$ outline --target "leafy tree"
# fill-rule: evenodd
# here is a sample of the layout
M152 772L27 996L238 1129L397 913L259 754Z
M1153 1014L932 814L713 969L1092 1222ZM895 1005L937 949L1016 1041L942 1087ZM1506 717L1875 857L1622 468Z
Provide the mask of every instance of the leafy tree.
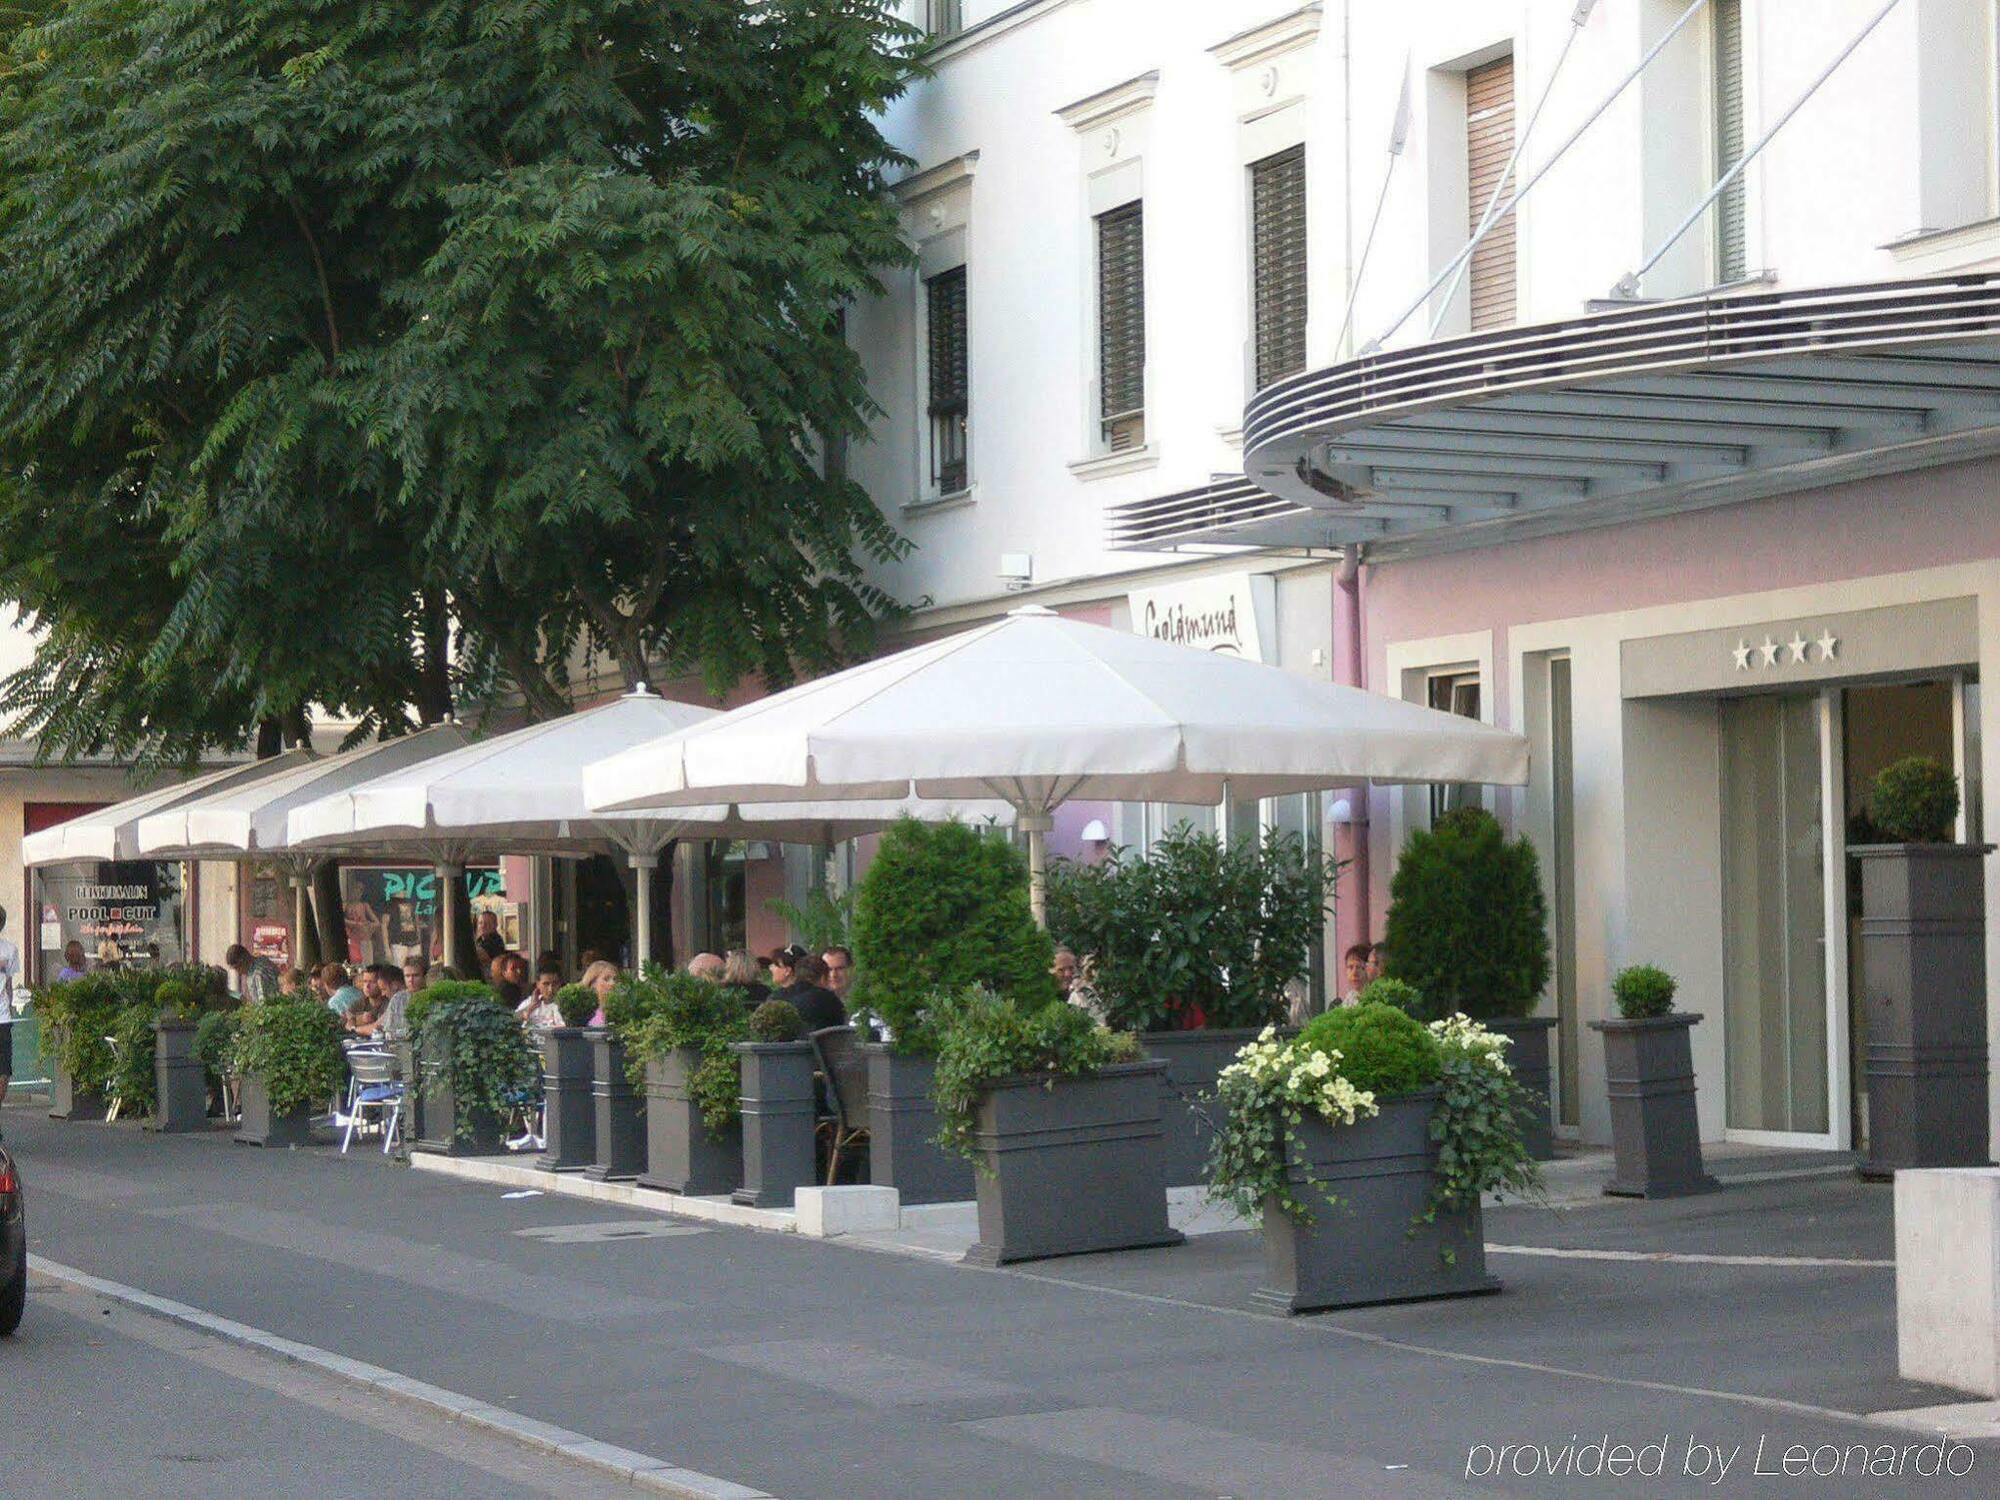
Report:
M874 412L839 314L906 253L885 178L900 163L873 121L912 73L915 35L872 0L447 0L386 6L339 0L43 0L17 8L0 79L0 586L42 632L34 661L10 683L33 729L62 752L107 748L185 759L260 726L279 737L315 702L389 731L505 685L543 714L567 707L567 666L579 651L610 657L629 683L697 669L717 688L753 671L776 683L857 650L892 606L864 571L904 546L858 487L816 459L823 442L862 437Z

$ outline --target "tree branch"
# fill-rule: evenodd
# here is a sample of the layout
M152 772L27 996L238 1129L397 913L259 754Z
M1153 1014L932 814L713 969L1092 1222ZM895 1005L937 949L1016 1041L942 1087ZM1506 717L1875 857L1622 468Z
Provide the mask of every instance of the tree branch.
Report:
M289 205L298 228L305 242L313 262L320 291L330 345L329 364L339 357L342 351L341 340L325 267L317 242L302 211L296 202L292 201Z

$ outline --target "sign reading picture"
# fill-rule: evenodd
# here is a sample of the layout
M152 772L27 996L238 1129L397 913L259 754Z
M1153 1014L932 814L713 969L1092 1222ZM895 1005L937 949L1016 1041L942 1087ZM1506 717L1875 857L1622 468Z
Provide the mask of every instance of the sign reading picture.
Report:
M1274 623L1274 581L1269 575L1244 573L1192 579L1157 588L1133 590L1128 596L1134 632L1170 643L1260 661L1272 661L1276 643Z
M415 866L343 866L340 872L341 897L346 921L349 962L356 964L398 964L415 955L441 956L443 937L439 928L439 879L434 868ZM469 911L500 910L506 906L503 876L498 868L468 868L464 878Z
M102 863L80 868L53 867L36 870L43 972L53 974L62 962L63 950L70 941L80 942L92 962L114 957L119 961L177 963L186 959L182 923L182 865L170 862L135 861Z

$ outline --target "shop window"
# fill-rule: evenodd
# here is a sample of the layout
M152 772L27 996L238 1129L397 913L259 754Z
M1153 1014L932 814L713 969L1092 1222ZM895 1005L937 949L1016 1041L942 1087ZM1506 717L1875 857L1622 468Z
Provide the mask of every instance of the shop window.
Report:
M46 980L63 967L65 946L72 941L80 943L91 968L106 960L147 966L185 963L189 957L184 921L184 866L178 862L124 861L77 866L43 867L34 872L39 922L37 975Z
M422 954L435 961L442 958L443 944L437 871L430 866L343 865L339 873L349 964L401 964L408 958ZM500 868L468 867L463 878L467 909L476 916L487 911L495 915L500 935L510 949L520 949L524 937L522 904L509 898Z

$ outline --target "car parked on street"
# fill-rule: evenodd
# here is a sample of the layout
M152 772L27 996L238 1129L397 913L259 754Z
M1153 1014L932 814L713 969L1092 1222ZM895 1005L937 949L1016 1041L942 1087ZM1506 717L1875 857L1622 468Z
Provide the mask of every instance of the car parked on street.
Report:
M17 1163L4 1146L0 1144L0 1338L12 1334L21 1320L27 1295L27 1248L21 1179Z

